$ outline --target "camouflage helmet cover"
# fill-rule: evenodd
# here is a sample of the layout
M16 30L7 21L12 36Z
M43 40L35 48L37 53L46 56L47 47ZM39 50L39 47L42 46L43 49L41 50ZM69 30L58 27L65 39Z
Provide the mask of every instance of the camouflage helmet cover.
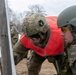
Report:
M37 13L31 13L29 14L25 17L22 28L22 30L26 36L29 36L42 32L42 33L46 33L48 31L49 27L45 17L41 14Z
M76 26L76 5L72 6L71 6L62 11L59 15L58 18L57 22L58 26L58 27L62 27L70 24L74 26Z

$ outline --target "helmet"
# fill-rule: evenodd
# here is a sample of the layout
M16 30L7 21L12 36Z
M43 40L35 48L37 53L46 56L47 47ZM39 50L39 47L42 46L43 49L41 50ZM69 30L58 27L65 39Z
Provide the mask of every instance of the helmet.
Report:
M58 27L62 27L68 25L76 26L76 5L72 6L71 6L62 11L59 15L58 18L57 22L58 26Z
M71 6L67 8L60 13L58 17L57 22L58 27L68 26L72 34L74 39L73 40L73 44L76 44L75 39L76 41L76 34L75 36L76 30L76 5L72 6Z
M31 13L27 15L26 16L23 23L22 28L22 30L26 36L31 36L38 33L46 33L48 31L49 27L48 23L47 23L46 19L42 14L36 13Z

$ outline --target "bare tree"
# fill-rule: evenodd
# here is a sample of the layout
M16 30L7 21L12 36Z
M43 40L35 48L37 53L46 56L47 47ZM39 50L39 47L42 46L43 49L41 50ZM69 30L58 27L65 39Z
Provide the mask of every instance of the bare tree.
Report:
M42 6L38 4L34 5L31 5L27 7L31 10L26 13L35 12L40 13L44 15L48 15L44 12L46 12Z
M20 12L20 14L13 13L15 12L11 11L13 10L9 8L8 11L9 18L10 26L12 22L13 24L17 29L20 33L21 31L21 20L22 16Z

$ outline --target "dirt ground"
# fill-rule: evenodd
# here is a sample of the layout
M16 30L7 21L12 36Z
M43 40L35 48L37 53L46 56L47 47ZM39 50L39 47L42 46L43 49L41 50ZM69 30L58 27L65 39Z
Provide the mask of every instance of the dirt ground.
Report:
M49 63L46 59L45 61L42 65L42 67L39 75L52 75L56 74L56 71L52 63ZM27 72L28 72L26 62L27 64L27 60L25 59L23 59L16 67L16 69L17 75L28 75Z

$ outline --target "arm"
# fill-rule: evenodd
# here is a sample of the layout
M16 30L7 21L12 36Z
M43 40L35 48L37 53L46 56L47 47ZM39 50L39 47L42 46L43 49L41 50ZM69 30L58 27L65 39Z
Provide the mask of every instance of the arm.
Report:
M13 51L14 57L15 65L19 63L24 57L26 55L27 55L29 49L25 48L21 43L19 40L15 45L14 44Z

